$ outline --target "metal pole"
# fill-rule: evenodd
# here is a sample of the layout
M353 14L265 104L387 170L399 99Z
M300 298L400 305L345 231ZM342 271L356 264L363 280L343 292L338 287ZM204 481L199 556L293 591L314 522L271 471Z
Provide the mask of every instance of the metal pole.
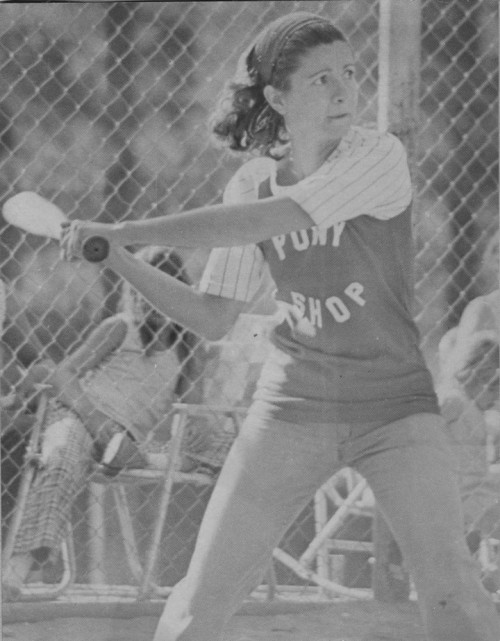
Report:
M378 111L377 124L379 131L389 130L399 136L407 151L411 174L416 164L416 143L419 107L420 48L421 26L421 0L379 0L379 62ZM373 536L375 559L372 583L375 598L382 601L394 601L407 600L409 595L409 576L403 566L399 548L381 514L376 507L374 518Z
M380 0L379 7L379 34L378 43L379 47L378 56L378 75L377 98L377 127L379 132L384 132L388 130L389 126L390 96L390 35L392 0Z
M401 138L407 149L411 166L415 164L416 138L419 116L419 101L421 42L421 21L422 11L421 0L381 0L381 11L385 4L390 4L390 18L385 18L389 23L389 83L390 87L389 106L389 128Z

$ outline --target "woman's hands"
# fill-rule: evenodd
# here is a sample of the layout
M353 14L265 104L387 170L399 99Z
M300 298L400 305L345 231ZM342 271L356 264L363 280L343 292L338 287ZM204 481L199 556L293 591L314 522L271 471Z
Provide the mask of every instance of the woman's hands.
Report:
M61 225L61 234L60 239L61 257L66 260L82 259L83 255L83 247L86 240L93 236L104 238L110 242L114 239L114 225L80 220L74 220Z

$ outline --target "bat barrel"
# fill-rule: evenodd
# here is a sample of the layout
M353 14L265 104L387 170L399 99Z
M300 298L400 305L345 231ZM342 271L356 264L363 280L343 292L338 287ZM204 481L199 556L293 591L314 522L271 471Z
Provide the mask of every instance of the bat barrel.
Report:
M98 236L91 236L85 242L82 251L83 257L90 262L100 262L109 256L109 241L105 238Z

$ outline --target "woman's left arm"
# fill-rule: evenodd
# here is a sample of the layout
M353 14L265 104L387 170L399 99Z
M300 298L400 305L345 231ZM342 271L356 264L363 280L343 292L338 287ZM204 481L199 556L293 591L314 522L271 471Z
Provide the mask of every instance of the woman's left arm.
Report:
M74 221L64 228L61 237L61 247L66 258L81 256L81 246L89 236L103 236L116 245L124 246L136 244L161 244L178 247L196 247L205 248L254 244L277 235L311 227L314 223L308 214L289 197L278 196L255 202L232 204L221 204L194 209L184 213L168 215L141 221L129 221L113 224Z

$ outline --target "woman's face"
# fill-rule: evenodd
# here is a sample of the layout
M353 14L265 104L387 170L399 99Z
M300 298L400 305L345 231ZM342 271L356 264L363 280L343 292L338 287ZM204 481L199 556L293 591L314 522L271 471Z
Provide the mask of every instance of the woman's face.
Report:
M293 140L316 141L320 144L336 143L346 134L354 120L357 107L358 91L355 79L355 68L353 55L348 43L337 41L331 44L318 45L307 52L303 57L299 68L289 76L289 88L283 91L275 90L279 96L279 102L272 106L283 115L287 129Z

